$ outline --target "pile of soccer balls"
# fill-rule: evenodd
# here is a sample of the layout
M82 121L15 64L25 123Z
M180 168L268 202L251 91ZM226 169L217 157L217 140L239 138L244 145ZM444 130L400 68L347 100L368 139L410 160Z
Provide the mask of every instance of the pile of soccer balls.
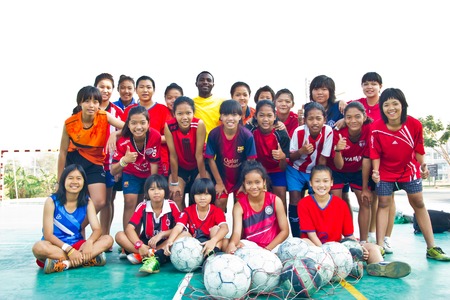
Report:
M338 282L347 277L350 273L354 264L353 257L359 254L360 244L330 242L325 244L321 247L311 246L299 238L289 238L281 244L276 254L262 248L242 248L237 250L234 255L221 253L209 257L203 267L203 281L206 289L212 297L221 298L241 298L247 295L255 295L275 293L280 294L283 298L310 297L322 287L330 283Z

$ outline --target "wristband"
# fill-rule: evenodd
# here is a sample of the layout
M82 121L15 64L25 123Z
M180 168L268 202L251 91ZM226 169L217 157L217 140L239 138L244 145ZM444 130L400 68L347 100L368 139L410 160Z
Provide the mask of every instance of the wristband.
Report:
M71 253L72 255L75 250L75 248L71 248L67 254L68 257L70 257Z
M174 184L174 182L170 182L170 186L179 186L179 182L175 182Z
M61 248L65 253L66 251L70 246L69 244L65 243L64 243Z
M342 150L339 150L335 149L334 151L336 152L340 152Z
M140 240L139 240L134 244L134 248L137 250L140 249L140 248L143 244L144 243Z
M124 157L122 157L119 161L119 165L124 168L129 164L124 161Z

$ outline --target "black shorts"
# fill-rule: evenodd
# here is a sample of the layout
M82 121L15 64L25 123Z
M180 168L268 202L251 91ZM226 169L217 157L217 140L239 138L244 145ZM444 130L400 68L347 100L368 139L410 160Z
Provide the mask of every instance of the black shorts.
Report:
M103 165L97 165L91 162L79 154L78 151L67 152L66 162L66 166L73 164L77 164L82 166L86 174L87 178L87 185L91 184L100 183L106 184L106 175L104 170Z

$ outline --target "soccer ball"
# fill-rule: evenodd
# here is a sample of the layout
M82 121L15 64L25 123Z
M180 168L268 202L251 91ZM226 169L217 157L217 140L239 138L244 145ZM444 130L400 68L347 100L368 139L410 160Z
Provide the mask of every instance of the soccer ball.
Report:
M287 239L279 246L277 253L277 255L283 263L288 260L293 259L298 256L302 258L307 251L308 249L308 243L304 241L304 240L297 237L292 237Z
M171 248L171 252L170 259L175 268L180 271L185 272L190 272L195 270L201 266L203 262L204 258L202 252L203 247L197 239L193 237L182 237L174 242Z
M258 293L268 293L278 286L280 278L280 274L283 266L277 255L266 249L260 248L240 248L236 250L235 255L243 259L247 264L251 270L251 292Z
M332 278L334 274L335 270L335 265L332 258L330 254L326 252L323 248L316 246L310 245L307 252L305 253L304 257L310 258L314 260L317 264L317 271L321 277L323 285L326 285Z
M363 249L361 245L355 240L347 238L342 240L341 243L342 244L349 249L350 252L354 261L356 262L359 261L363 261Z
M297 258L286 261L280 277L281 283L281 287L286 294L283 298L299 298L297 297L310 298L322 285L322 277L318 274L317 265L315 261L309 258Z
M217 254L209 257L205 263L203 273L204 285L209 294L214 297L235 298L241 298L248 292L251 282L251 271L246 262L244 262L239 256L223 253L225 254Z
M338 282L342 279L344 279L348 276L352 269L353 265L353 260L349 250L345 246L338 242L328 242L324 244L323 243L322 247L325 251L330 254L334 262L335 266L335 270L334 275L331 282Z

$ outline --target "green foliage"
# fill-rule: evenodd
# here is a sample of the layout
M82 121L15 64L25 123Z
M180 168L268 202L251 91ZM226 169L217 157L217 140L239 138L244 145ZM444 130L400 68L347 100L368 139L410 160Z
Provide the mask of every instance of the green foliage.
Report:
M56 168L56 158L55 154L39 154L35 160L33 160L32 166L22 166L20 159L13 158L13 160L9 160L5 165L4 183L5 191L5 196L10 199L21 198L48 197L54 190L54 186L57 181ZM17 186L17 196L16 193L16 184Z
M33 175L27 175L23 167L19 167L16 171L16 181L14 181L14 174L10 173L6 174L4 178L4 182L7 189L6 196L12 199L16 198L16 191L15 186L17 183L17 188L18 198L23 198L44 197L50 195L56 182L56 174L47 174L40 170L42 176L38 177Z
M448 141L450 137L450 123L445 129L443 123L439 120L435 121L433 116L429 115L424 119L419 117L419 121L422 123L424 132L424 143L426 147L435 148L442 145L445 145Z
M443 124L440 120L435 121L433 116L429 115L424 119L419 117L419 121L422 123L424 136L424 143L425 147L433 148L437 152L450 164L450 157L446 146L449 140L450 136L450 123L445 128Z

